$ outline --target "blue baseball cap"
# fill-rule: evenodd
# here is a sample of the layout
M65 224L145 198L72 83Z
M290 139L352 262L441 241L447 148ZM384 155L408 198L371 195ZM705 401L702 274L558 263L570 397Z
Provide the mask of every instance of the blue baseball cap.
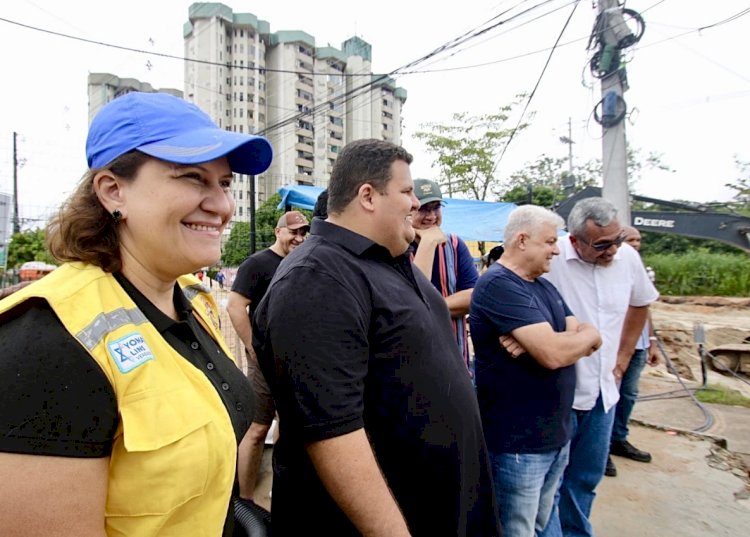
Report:
M217 127L208 115L195 105L172 95L161 93L132 92L110 101L97 113L90 126L86 144L87 165L92 169L104 168L121 155L136 149L155 158L179 164L198 164L226 156L232 172L254 175L264 172L271 164L273 153L269 140L261 136L226 131Z

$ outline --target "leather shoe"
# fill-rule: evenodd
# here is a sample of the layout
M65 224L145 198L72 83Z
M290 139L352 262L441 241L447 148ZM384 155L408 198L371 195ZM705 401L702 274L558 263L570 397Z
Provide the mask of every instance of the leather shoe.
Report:
M614 477L617 475L617 469L610 456L608 456L604 474L605 476Z
M621 441L612 441L610 448L610 454L627 458L635 461L647 463L652 460L651 454L636 448L626 440Z

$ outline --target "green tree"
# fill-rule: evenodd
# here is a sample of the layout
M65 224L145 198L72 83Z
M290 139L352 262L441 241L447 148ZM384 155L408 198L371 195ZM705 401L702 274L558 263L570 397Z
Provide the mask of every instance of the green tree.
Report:
M497 113L472 116L467 113L454 113L448 124L430 123L419 125L423 130L415 133L415 137L425 143L428 151L438 157L432 166L439 169L440 176L438 181L450 197L460 194L479 200L485 200L497 182L496 172L499 158L514 132L517 134L527 127L527 123L507 125L512 112L524 97L520 96L512 103L502 107Z
M549 207L562 200L569 195L589 186L600 185L602 178L602 163L600 159L593 159L573 166L572 179L570 175L570 165L566 158L556 158L543 154L534 161L528 163L521 169L512 173L506 181L499 184L493 192L498 199L518 203L527 203L529 186L531 187L533 203ZM627 155L629 184L632 191L647 170L656 170L671 171L670 167L663 162L660 154L653 152L644 154L643 150L628 146Z
M536 205L544 207L552 207L558 197L557 189L552 187L541 185L529 185L518 185L505 192L502 197L502 201L521 205L530 203Z
M271 246L275 240L275 233L274 231L279 219L284 213L284 209L276 209L281 201L281 196L277 192L260 205L256 212L256 244L258 250Z
M735 192L731 206L732 210L744 214L750 214L750 161L742 161L735 155L735 164L739 172L739 177L733 182L724 184Z
M229 237L224 245L221 259L223 266L237 267L249 254L249 250L250 224L246 222L236 222L232 227Z
M33 230L16 233L12 235L8 250L8 260L7 264L8 268L18 268L24 263L30 261L39 261L52 264L56 262L49 253L46 247L45 240L45 230L37 228Z

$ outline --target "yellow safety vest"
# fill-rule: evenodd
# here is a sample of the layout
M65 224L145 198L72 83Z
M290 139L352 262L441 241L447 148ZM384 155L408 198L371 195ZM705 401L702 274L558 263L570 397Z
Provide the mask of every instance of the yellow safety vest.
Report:
M229 415L216 389L202 372L174 350L146 318L112 275L94 266L68 262L43 278L0 302L0 313L9 310L30 297L44 297L67 330L90 354L107 376L115 391L120 423L113 440L105 515L107 535L113 537L185 536L220 537L227 512L236 468L236 440ZM193 276L183 276L178 282L190 300L198 319L227 354L231 355L220 333L215 302Z

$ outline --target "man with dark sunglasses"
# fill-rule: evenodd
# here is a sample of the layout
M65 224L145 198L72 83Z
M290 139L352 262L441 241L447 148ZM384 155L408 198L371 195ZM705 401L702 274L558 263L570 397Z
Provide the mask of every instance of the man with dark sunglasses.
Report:
M617 402L619 397L618 384L627 368L648 314L648 305L658 299L658 293L651 282L637 252L628 245L623 245L625 235L613 204L602 198L587 198L578 202L570 212L567 222L569 236L560 241L561 254L553 258L547 278L554 284L578 320L593 324L601 333L602 345L596 352L576 362L576 387L573 408L573 432L569 463L560 485L559 496L559 518L562 528L548 524L542 536L593 536L593 529L589 520L597 486L604 474Z
M411 221L416 232L416 238L410 249L414 264L432 283L445 299L449 309L458 347L468 368L469 364L468 333L465 318L469 311L472 292L478 277L478 273L471 254L464 241L455 235L445 233L441 230L443 201L440 186L434 181L423 179L414 179L414 192L421 205Z

